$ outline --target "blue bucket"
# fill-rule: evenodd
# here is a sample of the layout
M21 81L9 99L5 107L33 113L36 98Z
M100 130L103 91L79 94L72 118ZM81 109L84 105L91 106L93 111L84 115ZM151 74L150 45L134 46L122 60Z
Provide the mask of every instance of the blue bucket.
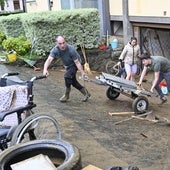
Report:
M113 39L115 40L111 41L111 45L112 49L116 49L118 47L118 43L117 39Z

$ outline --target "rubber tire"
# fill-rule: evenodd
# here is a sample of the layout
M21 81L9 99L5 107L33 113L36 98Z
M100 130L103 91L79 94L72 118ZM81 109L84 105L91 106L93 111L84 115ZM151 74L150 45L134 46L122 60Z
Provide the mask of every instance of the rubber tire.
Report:
M106 96L111 100L114 100L119 97L120 93L120 92L115 91L114 89L117 89L111 86L110 85L106 92ZM118 90L119 90L119 89L118 88Z
M21 143L14 146L10 147L0 154L0 169L3 170L11 170L10 165L24 160L40 154L46 155L50 158L53 163L57 168L57 170L78 170L82 169L80 152L79 152L78 148L65 141L61 140L34 140L36 141L32 141L25 143Z
M140 96L136 97L132 104L132 108L135 113L137 114L141 114L147 111L148 109L149 103L148 99L144 96Z
M109 75L110 74L117 76L120 74L120 70L118 67L117 70L111 69L118 63L116 61L110 60L112 61L108 61L106 64L106 71Z
M29 129L30 126L27 125L31 125L34 122L36 122L41 119L46 119L52 121L54 126L55 126L56 134L56 138L54 139L61 139L61 132L59 124L56 119L51 116L50 116L46 114L34 114L30 116L25 119L22 123L18 125L13 134L12 137L10 144L10 146L16 145L17 144L21 142L20 140L18 143L18 138L20 138L20 135L23 136L22 134L26 133L24 132L28 133L27 130L28 129ZM24 128L25 128L28 127L27 129L24 130Z

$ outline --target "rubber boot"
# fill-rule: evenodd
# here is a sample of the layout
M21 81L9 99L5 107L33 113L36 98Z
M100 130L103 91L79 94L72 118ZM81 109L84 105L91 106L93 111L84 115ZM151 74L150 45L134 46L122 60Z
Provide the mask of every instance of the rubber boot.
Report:
M80 88L80 92L84 95L84 99L83 97L82 101L85 102L89 99L91 95L85 87L84 86L81 90Z
M65 102L69 99L69 95L71 90L71 88L66 88L65 94L60 98L60 102Z

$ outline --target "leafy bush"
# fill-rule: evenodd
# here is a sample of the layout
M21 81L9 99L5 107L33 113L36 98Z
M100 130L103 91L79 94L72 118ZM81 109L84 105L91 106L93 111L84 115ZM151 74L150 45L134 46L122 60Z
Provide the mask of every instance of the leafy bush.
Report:
M8 52L12 50L16 51L16 53L20 55L24 55L28 53L31 49L31 42L25 38L25 37L21 35L22 36L16 37L18 38L10 37L8 38L2 42L2 45L5 51L6 50Z
M35 43L34 50L35 53L43 52L44 53L49 52L51 48L55 45L55 39L57 35L62 35L66 37L67 42L73 45L77 48L79 48L81 44L84 44L86 49L91 49L97 47L98 47L98 41L100 33L100 28L99 11L96 9L91 8L91 9L85 8L87 9L79 9L67 10L44 12L34 13L30 13L21 17L22 25L25 31L25 35L28 39L33 40L35 39Z
M17 37L21 35L24 35L25 37L24 27L23 29L21 18L25 15L23 14L10 14L12 15L5 16L1 16L0 19L0 25L7 38L10 37Z
M2 49L2 44L3 40L7 39L6 38L5 34L4 33L0 31L0 49Z
M57 35L62 35L66 37L67 42L73 45L78 49L82 43L85 47L85 48L89 49L98 48L98 43L100 36L100 25L99 10L92 8L86 8L82 9L65 10L57 11L47 11L43 12L31 13L15 14L7 16L0 16L0 27L2 32L2 29L7 38L13 37L17 37L23 35L33 43L34 41L34 45L33 52L37 55L41 55L41 58L50 51L55 44L55 39ZM10 46L7 48L15 48ZM15 49L16 51L16 46Z
M5 34L2 32L0 32L0 46L2 44L3 40L7 39L6 38Z

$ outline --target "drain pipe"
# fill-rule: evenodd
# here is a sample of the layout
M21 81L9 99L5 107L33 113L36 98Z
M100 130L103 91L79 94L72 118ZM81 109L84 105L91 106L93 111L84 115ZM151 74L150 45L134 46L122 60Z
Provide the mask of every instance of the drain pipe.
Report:
M51 11L53 6L53 0L47 0L48 2L47 1L48 5L48 10Z

